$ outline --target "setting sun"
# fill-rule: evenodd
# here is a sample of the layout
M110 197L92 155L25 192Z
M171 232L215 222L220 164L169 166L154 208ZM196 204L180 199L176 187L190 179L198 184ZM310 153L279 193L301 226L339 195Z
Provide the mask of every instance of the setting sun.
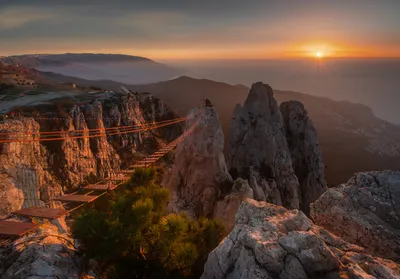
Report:
M317 58L321 58L323 55L321 52L317 52L316 55Z

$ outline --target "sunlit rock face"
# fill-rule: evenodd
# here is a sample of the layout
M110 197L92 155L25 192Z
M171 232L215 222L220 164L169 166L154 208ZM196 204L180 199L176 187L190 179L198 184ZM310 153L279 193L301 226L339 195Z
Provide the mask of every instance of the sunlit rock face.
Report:
M110 100L105 101L103 105L104 109L104 117L105 115L104 123L105 127L127 126L131 126L135 125L139 126L144 124L147 122L144 118L143 111L141 110L139 101L137 97L133 94L128 94L119 98L113 98ZM118 148L130 148L131 151L134 152L142 142L142 133L137 133L123 134L111 135L112 142L118 143Z
M177 118L175 114L169 110L167 106L149 94L117 94L109 98L90 102L84 104L66 105L60 109L58 105L50 104L45 107L33 107L28 109L50 114L35 120L31 118L25 118L21 120L6 120L0 124L1 140L22 140L26 142L15 142L0 144L0 197L2 201L0 208L0 216L6 215L23 207L37 206L42 205L65 190L69 191L75 189L80 185L90 183L88 177L100 180L118 172L122 165L127 166L132 163L132 156L142 148L145 152L153 152L161 145L174 139L181 133L180 125L176 124L160 129L143 133L129 131L144 124ZM39 135L38 132L56 132L60 131L61 140L53 141L38 141L40 137L45 138L50 135ZM153 150L144 145L143 140L150 140L151 144L155 142ZM128 126L132 129L117 128ZM101 137L91 137L101 133ZM106 131L107 127L114 129ZM122 134L118 131L128 131Z
M308 116L307 110L304 108L303 104L297 101L284 102L280 105L280 109L284 123L286 137L291 155L293 168L298 179L300 187L299 191L300 209L307 214L309 214L310 208L310 204L320 197L327 189L324 172L324 166L318 140L317 132L312 121Z
M255 199L267 201L282 205L288 208L299 208L299 198L298 193L299 187L299 183L292 167L292 161L291 156L286 139L283 120L276 101L273 96L273 92L271 87L260 82L254 83L247 98L243 106L237 105L234 111L233 118L231 124L231 134L229 148L228 166L232 174L239 177L250 179L250 185L253 189Z
M204 268L202 279L237 278L271 278L289 279L296 278L300 279L317 278L362 278L369 279L373 278L390 279L399 278L400 266L392 261L370 256L361 247L350 244L313 223L305 214L297 210L288 210L283 207L248 199L241 205L237 214L234 228L231 232L209 256Z
M108 141L106 136L102 137L94 137L90 139L91 148L93 153L94 153L97 164L97 176L102 178L107 177L111 175L116 173L119 169L120 162L120 158L115 150ZM84 113L86 120L87 125L89 129L97 129L101 133L105 134L105 130L103 119L103 109L102 102L96 100L95 102L85 107Z
M381 172L374 172L358 173L346 183L336 188L331 188L320 197L316 202L311 205L311 216L315 223L342 237L347 241L362 246L371 254L400 261L400 171L383 171Z
M232 179L228 172L223 154L224 140L224 136L220 125L217 111L212 107L205 107L203 112L196 117L187 121L186 126L187 131L190 131L182 143L178 144L176 150L174 164L171 168L166 170L162 181L162 185L170 190L171 197L168 209L172 212L186 211L190 216L212 216L216 202L220 196L224 187L230 188L232 184Z
M0 131L3 140L15 140L15 142L5 143L0 144L0 216L6 215L23 207L37 206L41 205L62 192L61 186L54 178L49 171L49 166L47 162L47 156L46 149L37 141L31 141L38 138L39 124L30 118L20 120L9 120L0 124ZM23 140L28 142L18 142L18 140Z
M82 258L77 252L76 247L74 247L74 241L69 234L68 228L63 217L48 223L44 224L34 232L22 237L6 246L0 247L0 274L2 279L25 279L48 278L71 279L76 279L80 278Z
M66 131L61 135L66 139L58 143L52 145L56 148L52 154L51 161L57 176L63 181L68 184L66 188L72 187L84 182L85 176L91 173L96 174L97 172L97 165L95 157L91 149L89 136L89 132L85 117L80 107L75 105L70 111L69 115L65 118L63 130ZM84 136L84 138L75 139L73 136L77 134ZM58 168L54 165L58 163Z

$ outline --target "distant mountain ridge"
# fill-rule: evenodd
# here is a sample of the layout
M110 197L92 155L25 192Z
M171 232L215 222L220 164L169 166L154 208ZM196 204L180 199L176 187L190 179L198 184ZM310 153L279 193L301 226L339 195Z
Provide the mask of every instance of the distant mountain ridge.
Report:
M167 80L182 74L181 70L167 65L156 62L150 59L138 56L134 56L119 54L74 53L68 53L64 54L45 54L17 55L0 58L0 61L13 65L20 65L25 67L47 72L51 72L90 80L101 80L105 79L114 80L118 82L134 84L155 82L161 80Z
M89 62L91 63L114 62L151 62L158 63L148 58L137 56L133 56L121 54L108 54L86 53L66 53L64 54L46 54L16 55L0 58L4 62L10 64L16 64L18 63L24 66L33 68L38 66L47 65L66 65L70 63L85 63Z

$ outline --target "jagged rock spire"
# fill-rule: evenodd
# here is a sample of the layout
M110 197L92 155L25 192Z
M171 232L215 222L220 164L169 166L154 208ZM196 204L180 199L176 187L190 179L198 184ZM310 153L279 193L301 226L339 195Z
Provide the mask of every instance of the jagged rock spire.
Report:
M324 173L324 165L322 159L317 133L312 121L308 116L307 110L304 108L303 104L297 101L284 102L280 105L280 109L284 122L286 137L291 155L293 168L298 179L300 187L299 191L300 209L307 214L309 214L310 208L310 204L319 198L327 189Z
M283 120L276 101L273 95L273 91L271 87L260 82L253 84L253 85L247 98L243 106L237 105L235 109L231 125L231 133L229 150L228 167L233 175L244 178L250 178L250 185L254 192L254 198L258 200L263 200L282 205L288 208L299 208L299 203L298 192L299 184L292 167L292 163L291 156L285 136Z
M202 113L195 118L187 121L187 128L192 126L196 121L194 128L184 141L177 146L174 165L170 169L165 172L162 183L163 186L170 190L171 198L168 208L171 212L177 212L184 211L191 216L212 216L216 202L225 186L229 188L232 186L232 179L227 169L223 153L224 141L224 136L220 125L218 113L215 108L207 106Z

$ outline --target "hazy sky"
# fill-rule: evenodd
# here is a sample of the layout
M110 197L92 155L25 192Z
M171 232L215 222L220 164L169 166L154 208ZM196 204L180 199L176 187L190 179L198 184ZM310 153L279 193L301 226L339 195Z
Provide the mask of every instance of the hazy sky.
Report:
M376 57L400 57L400 0L212 0L106 0L0 0L0 55L36 53L91 52L122 53L144 56L157 59L242 58L265 58L315 55L319 51L325 56Z

